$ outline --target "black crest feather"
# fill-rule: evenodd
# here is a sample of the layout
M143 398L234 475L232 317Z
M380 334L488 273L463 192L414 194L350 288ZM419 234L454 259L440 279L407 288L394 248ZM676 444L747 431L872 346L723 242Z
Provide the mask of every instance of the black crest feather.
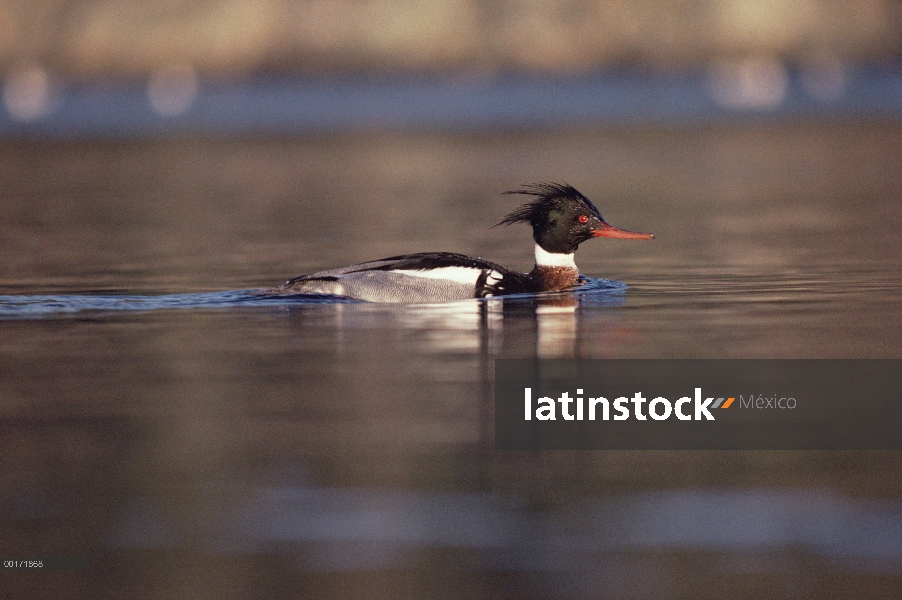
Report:
M535 225L542 222L549 213L565 205L575 202L581 205L602 220L601 214L596 206L581 193L569 184L547 183L523 184L523 189L504 192L506 194L518 194L534 196L535 200L520 207L509 214L495 226L506 225L523 222Z

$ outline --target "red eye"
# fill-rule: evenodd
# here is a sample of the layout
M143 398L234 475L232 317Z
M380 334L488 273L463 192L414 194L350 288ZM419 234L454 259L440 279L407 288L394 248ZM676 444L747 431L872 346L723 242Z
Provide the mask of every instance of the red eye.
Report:
M580 215L578 218L579 222L582 223L587 223L589 219L588 216L584 215Z

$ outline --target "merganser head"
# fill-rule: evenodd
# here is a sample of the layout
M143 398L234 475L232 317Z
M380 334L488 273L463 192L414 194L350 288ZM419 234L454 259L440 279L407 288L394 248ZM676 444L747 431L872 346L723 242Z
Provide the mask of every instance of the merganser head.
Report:
M539 183L524 185L524 189L506 192L506 194L521 194L535 196L536 200L526 204L507 215L498 225L522 222L529 223L533 229L533 236L537 245L547 253L558 255L573 255L580 243L594 237L605 237L625 239L653 239L653 234L626 231L612 226L605 221L596 206L577 190L568 184Z

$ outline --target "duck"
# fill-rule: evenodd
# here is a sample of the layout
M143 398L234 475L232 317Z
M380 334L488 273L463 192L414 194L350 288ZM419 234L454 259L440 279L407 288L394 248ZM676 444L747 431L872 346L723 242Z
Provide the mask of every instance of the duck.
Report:
M641 240L653 239L655 235L619 229L607 223L596 206L578 190L566 183L534 183L504 193L529 196L534 199L510 213L494 226L524 223L532 227L536 266L527 274L482 259L451 252L425 252L395 256L349 266L321 271L292 278L273 291L279 294L326 295L372 302L423 303L442 303L468 299L549 292L558 292L577 288L583 281L574 260L575 252L581 243L596 237Z

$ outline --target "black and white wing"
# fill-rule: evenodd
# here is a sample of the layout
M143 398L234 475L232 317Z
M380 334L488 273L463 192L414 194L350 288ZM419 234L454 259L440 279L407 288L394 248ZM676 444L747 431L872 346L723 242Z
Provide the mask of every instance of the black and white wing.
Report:
M516 293L526 291L527 275L510 271L501 266L481 259L453 253L418 253L387 258L342 268L327 270L291 279L277 291L284 293L312 293L336 295L378 302L443 302Z

